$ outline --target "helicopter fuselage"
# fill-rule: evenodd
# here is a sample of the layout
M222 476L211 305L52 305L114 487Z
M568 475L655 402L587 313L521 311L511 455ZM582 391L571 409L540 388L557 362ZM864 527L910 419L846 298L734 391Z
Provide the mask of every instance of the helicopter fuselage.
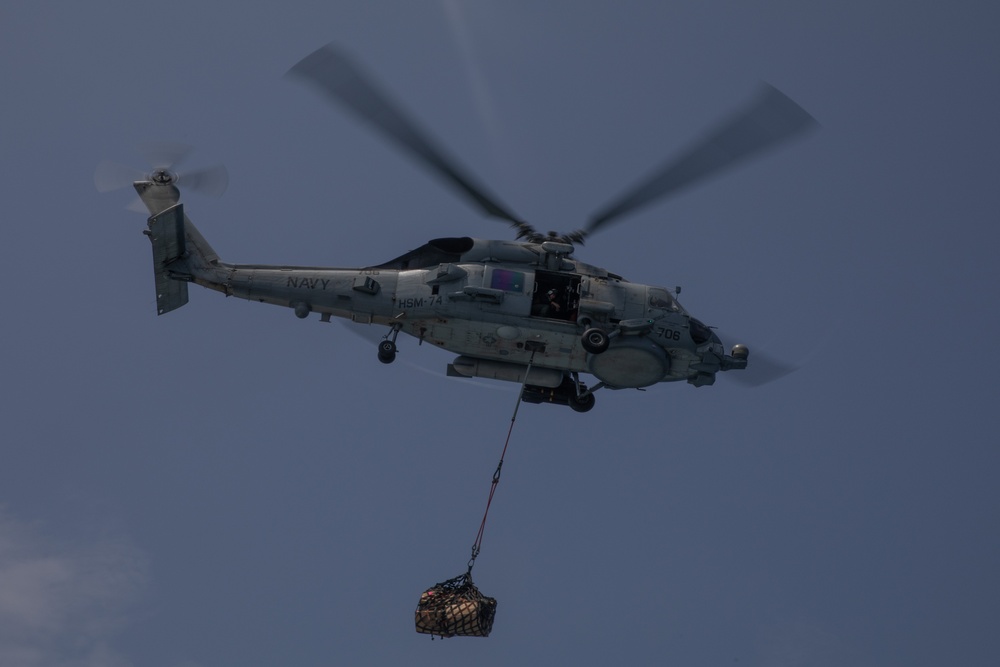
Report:
M558 386L564 372L590 372L611 388L644 387L663 381L696 380L709 384L707 375L721 369L722 346L703 326L692 335L692 320L666 289L631 283L621 277L571 259L543 244L513 243L468 239L444 239L429 243L424 249L447 244L468 246L468 250L443 262L408 269L389 266L350 269L233 265L223 286L228 295L289 307L303 318L316 311L323 320L339 316L360 323L385 325L466 358L451 366L454 374L522 380L519 370L530 362L538 369L531 383ZM587 352L580 341L583 330L597 327L614 335L607 350L598 354ZM719 357L717 364L704 364L704 357Z
M697 386L712 384L718 371L746 367L746 357L737 350L728 356L716 334L688 313L666 288L636 284L606 270L572 259L573 246L557 242L532 243L474 239L466 237L437 239L384 264L361 268L342 268L223 263L176 203L175 189L150 182L135 183L151 212L148 235L153 243L160 315L186 303L186 295L171 302L167 290L189 281L231 296L290 308L300 319L316 314L322 322L338 316L362 324L387 325L386 346L379 349L379 358L388 364L394 358L396 335L401 332L459 355L447 369L450 375L522 382L558 402L595 390L580 389L578 373L593 374L604 388L643 388L657 383L684 380Z

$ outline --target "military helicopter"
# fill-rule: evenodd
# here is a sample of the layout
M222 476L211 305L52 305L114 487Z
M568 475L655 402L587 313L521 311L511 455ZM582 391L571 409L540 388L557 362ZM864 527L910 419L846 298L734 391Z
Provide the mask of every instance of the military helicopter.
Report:
M289 308L301 319L317 313L323 323L335 317L388 327L377 347L377 359L387 364L395 360L399 332L458 355L447 368L448 376L495 379L523 384L522 401L566 405L579 413L592 409L598 389L644 388L658 383L684 381L696 387L714 384L718 372L743 371L749 364L749 348L737 343L727 354L717 333L682 308L674 290L633 283L614 273L575 259L574 250L593 234L635 210L783 142L815 125L814 119L791 99L769 85L746 107L714 129L685 154L662 167L594 215L584 227L568 234L542 233L511 212L452 159L346 55L330 44L302 59L288 73L344 106L448 183L487 216L507 222L516 232L514 241L453 237L436 239L384 263L359 269L225 263L186 216L178 187L188 181L195 187L217 188L224 175L207 171L189 179L166 163L132 184L150 213L146 234L152 243L157 309L161 316L188 302L188 282L232 296ZM778 376L788 369L762 360L764 375ZM598 382L588 387L579 375L591 374Z

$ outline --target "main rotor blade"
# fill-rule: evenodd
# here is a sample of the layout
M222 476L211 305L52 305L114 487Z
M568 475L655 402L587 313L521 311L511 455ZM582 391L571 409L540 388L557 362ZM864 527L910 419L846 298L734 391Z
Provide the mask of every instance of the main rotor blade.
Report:
M666 164L637 186L592 216L584 231L590 233L657 199L668 195L696 182L716 174L748 157L764 151L814 126L817 121L796 103L774 87L764 84L760 93L750 105L722 124L679 158Z
M412 120L407 117L399 106L394 103L346 56L330 44L310 54L290 69L288 74L297 76L316 86L418 159L479 206L487 215L505 220L519 227L526 224L503 206L452 159L448 158Z

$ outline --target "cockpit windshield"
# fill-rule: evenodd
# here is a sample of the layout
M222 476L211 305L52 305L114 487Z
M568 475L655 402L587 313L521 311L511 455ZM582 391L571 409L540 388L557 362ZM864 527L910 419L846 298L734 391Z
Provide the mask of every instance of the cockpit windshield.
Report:
M667 290L660 288L649 288L648 293L648 308L654 310L659 310L669 312L677 312L681 313L685 312L684 310L676 300Z

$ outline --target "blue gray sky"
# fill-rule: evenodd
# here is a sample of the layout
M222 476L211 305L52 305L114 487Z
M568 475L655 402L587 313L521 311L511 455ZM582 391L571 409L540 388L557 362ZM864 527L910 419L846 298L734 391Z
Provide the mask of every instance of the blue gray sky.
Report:
M210 667L260 665L740 664L765 667L996 664L1000 610L996 412L998 315L1000 52L995 5L985 2L423 2L14 2L0 8L0 190L5 212L0 493L0 664L16 667ZM128 211L130 192L98 194L91 176L103 158L143 167L139 143L167 139L197 146L190 166L226 163L231 183L224 198L185 197L186 210L226 261L346 266L380 263L440 236L510 237L346 114L282 74L303 56L331 40L351 52L505 203L542 229L569 230L770 82L811 111L823 130L593 236L577 257L640 282L683 287L681 301L695 316L802 368L781 381L751 391L721 378L714 387L658 386L643 392L600 392L592 413L526 404L520 412L475 573L479 588L500 601L492 637L432 642L413 631L412 611L422 589L464 571L515 400L513 386L485 387L440 377L450 356L403 340L397 364L380 365L371 343L339 326L201 290L179 311L157 318L144 216Z

